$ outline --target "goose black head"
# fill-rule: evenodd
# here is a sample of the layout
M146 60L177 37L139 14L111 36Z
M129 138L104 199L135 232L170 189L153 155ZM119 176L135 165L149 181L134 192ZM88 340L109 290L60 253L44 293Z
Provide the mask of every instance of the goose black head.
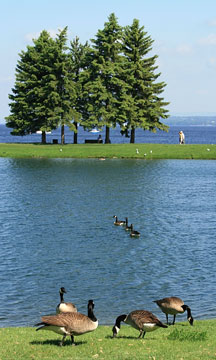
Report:
M182 308L185 312L187 309L187 319L189 322L191 326L193 326L193 322L194 320L192 316L190 307L189 306L184 304L183 306L182 304Z
M67 293L65 288L63 287L60 288L60 293L62 294Z
M88 303L88 308L94 309L94 301L93 300L89 300Z
M114 338L117 336L119 329L115 324L112 329L113 336L111 337Z

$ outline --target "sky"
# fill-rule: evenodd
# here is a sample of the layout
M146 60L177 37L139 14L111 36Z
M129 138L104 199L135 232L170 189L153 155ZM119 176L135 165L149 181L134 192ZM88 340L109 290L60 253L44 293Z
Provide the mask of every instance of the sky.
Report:
M83 1L73 0L39 0L35 1L27 0L12 0L1 2L1 18L0 27L1 39L0 44L1 48L0 65L0 123L5 123L4 117L10 114L8 95L15 84L15 70L20 52L26 50L28 45L32 45L32 39L37 38L42 30L48 30L53 37L61 29L68 25L68 37L69 41L78 36L82 44L96 37L97 31L103 28L111 13L115 14L121 26L131 25L134 19L138 19L141 26L154 41L151 55L158 55L157 63L158 67L156 73L162 73L157 81L163 81L167 84L162 95L170 104L166 107L170 115L212 115L216 117L216 0L111 0L107 1L99 0Z

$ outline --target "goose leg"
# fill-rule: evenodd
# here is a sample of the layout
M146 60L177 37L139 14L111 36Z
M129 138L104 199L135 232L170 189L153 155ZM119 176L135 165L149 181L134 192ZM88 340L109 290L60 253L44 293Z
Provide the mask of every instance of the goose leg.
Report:
M174 315L173 318L173 326L175 323L176 315Z
M72 345L75 346L76 345L74 340L74 336L72 334L71 337Z
M143 332L142 328L140 331L140 336L139 334L138 338L141 338L143 333Z
M142 338L144 338L144 337L146 333L144 330Z
M65 334L62 339L62 340L59 344L59 346L62 346L66 337L66 334Z
M166 317L167 325L169 325L168 322L168 314L166 314Z

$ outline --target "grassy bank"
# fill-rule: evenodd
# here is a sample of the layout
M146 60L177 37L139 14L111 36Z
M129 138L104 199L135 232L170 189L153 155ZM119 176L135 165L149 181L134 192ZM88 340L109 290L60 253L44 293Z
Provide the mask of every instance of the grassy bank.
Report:
M152 159L216 159L216 145L201 144L197 145L180 145L158 144L106 144L108 145L100 144L76 144L78 145L68 144L63 146L50 144L46 145L34 144L26 144L0 143L0 157L19 158L102 158L100 157L109 158L129 158Z
M24 360L35 359L39 360L68 359L78 360L97 359L113 360L130 359L172 360L176 359L187 360L207 360L216 358L216 340L215 336L216 328L216 320L206 320L204 321L195 321L193 328L187 322L179 323L166 329L160 329L151 333L147 333L144 339L137 339L139 332L127 325L123 325L117 338L112 339L111 326L101 326L95 331L75 338L77 346L71 346L69 337L62 348L58 346L61 336L50 331L42 331L36 332L34 328L0 328L0 360L13 359L20 359Z

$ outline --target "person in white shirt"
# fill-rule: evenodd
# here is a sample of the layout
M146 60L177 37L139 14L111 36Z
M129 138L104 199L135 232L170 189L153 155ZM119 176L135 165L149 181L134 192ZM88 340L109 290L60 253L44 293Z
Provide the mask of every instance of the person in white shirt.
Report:
M181 132L180 130L179 135L179 144L185 144L185 136L182 130Z

